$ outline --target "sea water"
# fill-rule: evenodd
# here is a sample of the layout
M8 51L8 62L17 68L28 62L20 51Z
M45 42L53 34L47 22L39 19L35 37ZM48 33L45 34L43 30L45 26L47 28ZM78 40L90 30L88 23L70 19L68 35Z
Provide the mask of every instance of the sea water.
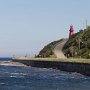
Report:
M90 90L90 77L86 76L76 73L71 73L58 70L53 69L49 68L51 69L43 68L38 68L27 66L10 66L0 65L0 90Z

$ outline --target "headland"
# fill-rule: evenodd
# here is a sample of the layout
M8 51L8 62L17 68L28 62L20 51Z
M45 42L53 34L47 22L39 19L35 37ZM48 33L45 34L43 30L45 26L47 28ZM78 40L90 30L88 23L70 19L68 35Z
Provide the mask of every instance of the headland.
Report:
M36 67L48 68L59 69L65 71L71 72L75 72L90 76L90 27L88 27L88 28L84 30L80 30L79 32L74 34L73 26L70 26L70 28L69 39L62 39L52 42L43 48L35 58L14 58L13 61L18 62L25 64L29 66Z

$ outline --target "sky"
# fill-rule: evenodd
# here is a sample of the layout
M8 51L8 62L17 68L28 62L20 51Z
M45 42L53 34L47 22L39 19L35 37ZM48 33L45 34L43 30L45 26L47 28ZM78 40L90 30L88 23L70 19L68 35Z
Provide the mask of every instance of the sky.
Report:
M21 56L25 56L26 54L31 57L39 53L39 52L44 46L53 41L63 38L68 38L69 30L71 23L74 27L75 32L78 32L80 29L84 29L86 25L86 19L89 26L90 24L90 0L0 0L0 57L6 56L14 56L12 55Z

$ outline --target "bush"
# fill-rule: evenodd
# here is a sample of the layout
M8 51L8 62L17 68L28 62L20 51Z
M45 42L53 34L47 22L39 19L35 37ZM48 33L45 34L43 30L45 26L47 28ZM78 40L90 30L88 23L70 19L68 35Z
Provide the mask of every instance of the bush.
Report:
M73 47L73 57L76 57L75 53L77 52L77 56L81 56L85 58L90 58L89 54L90 52L90 27L88 27L87 30L82 30L79 32L75 34L68 40L63 49L64 52L67 53L72 57L72 49L69 48ZM80 41L80 45L79 44L79 39ZM79 45L80 47L79 49Z

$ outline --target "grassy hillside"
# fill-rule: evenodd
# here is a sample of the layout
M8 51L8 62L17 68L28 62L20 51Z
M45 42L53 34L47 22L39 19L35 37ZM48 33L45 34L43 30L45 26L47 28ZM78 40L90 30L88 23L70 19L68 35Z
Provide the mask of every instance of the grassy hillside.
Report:
M62 39L52 42L44 47L39 53L37 56L38 57L55 57L54 52L53 54L53 50L56 44L58 44L58 43L63 41L65 39Z
M67 41L66 45L65 45L63 50L67 57L77 57L86 58L90 58L90 27L88 27L88 28L84 30L79 30L81 31L75 34Z
M81 30L77 33L72 36L66 43L63 49L63 51L67 57L83 58L90 58L90 27L86 28L88 29ZM36 57L45 57L43 58L49 57L53 57L51 58L56 57L54 54L53 50L56 45L66 39L61 39L53 42L52 42L44 47L39 53Z

